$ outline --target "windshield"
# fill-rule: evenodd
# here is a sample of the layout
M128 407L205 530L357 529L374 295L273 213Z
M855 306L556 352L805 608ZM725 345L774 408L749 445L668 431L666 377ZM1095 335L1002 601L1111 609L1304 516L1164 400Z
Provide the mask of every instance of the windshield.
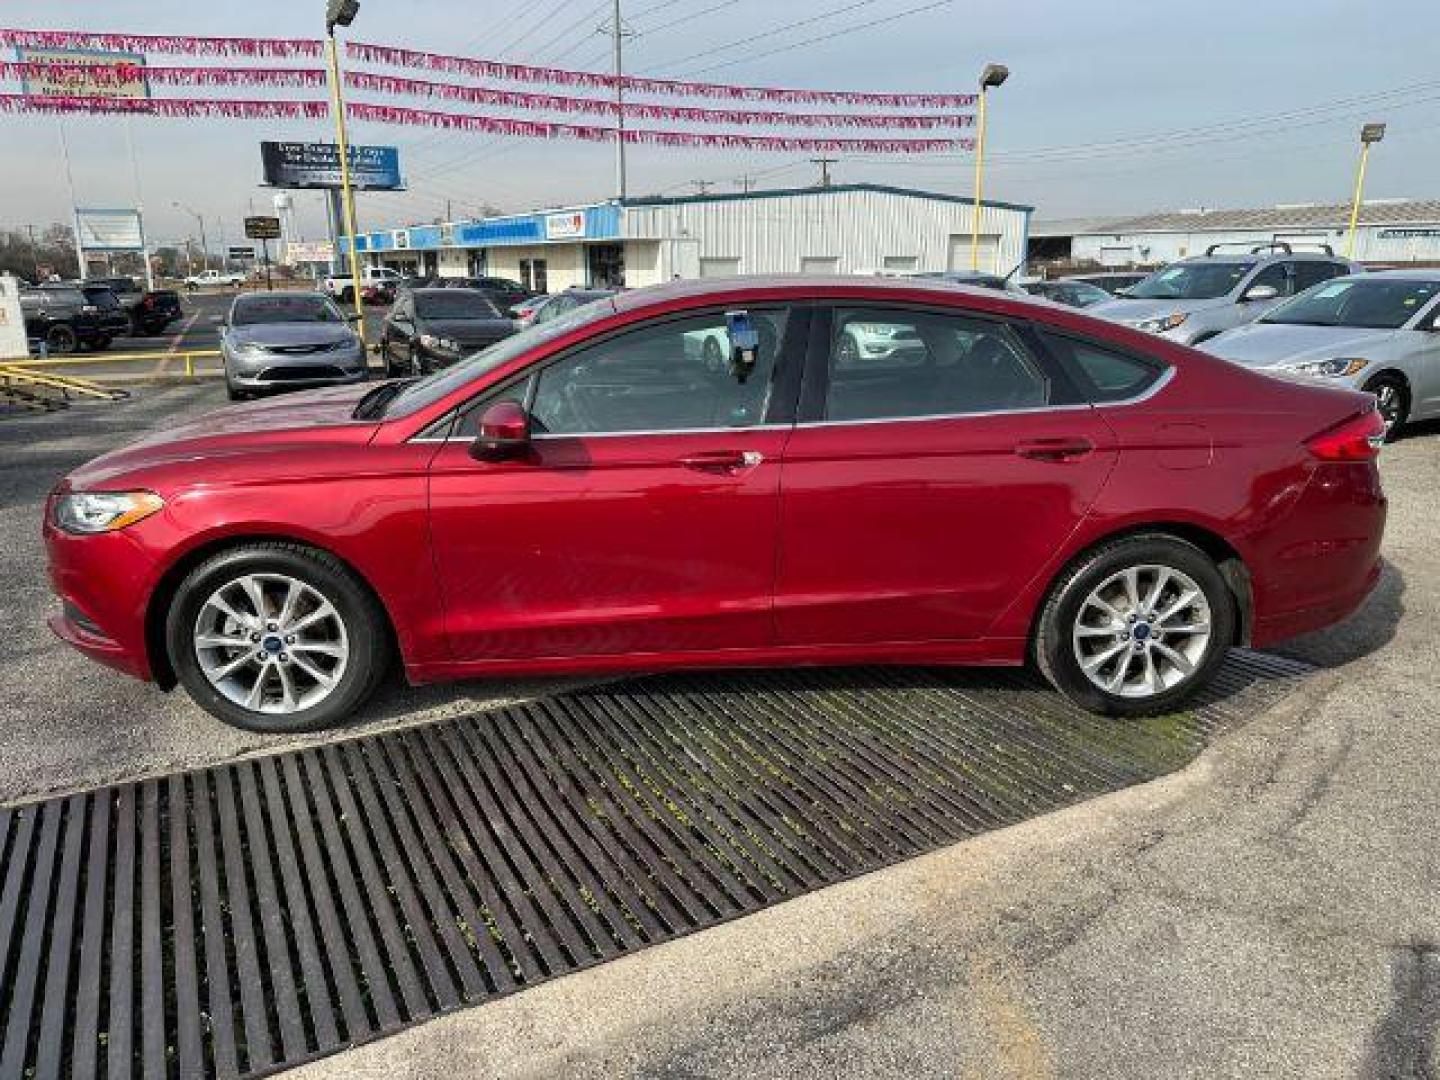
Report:
M1270 312L1261 321L1268 323L1383 329L1399 329L1440 293L1440 279L1423 281L1409 280L1339 280L1316 286Z
M236 326L283 323L331 323L344 321L339 312L329 300L320 296L299 295L295 296L251 296L235 302L232 314L232 324Z
M443 292L417 294L415 298L416 312L421 317L435 319L495 319L501 317L497 309L480 293L457 290L448 290Z
M1128 290L1128 298L1151 299L1201 300L1223 297L1233 290L1255 265L1253 261L1181 263L1158 270Z
M433 374L407 383L391 401L385 415L392 417L410 415L471 382L500 367L526 352L541 346L589 323L601 320L615 313L613 303L601 302L580 307L560 318L522 331Z

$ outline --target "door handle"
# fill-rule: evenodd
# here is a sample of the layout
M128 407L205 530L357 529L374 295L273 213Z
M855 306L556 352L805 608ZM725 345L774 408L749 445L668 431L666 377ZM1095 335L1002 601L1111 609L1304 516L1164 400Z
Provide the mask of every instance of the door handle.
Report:
M680 458L680 463L683 467L697 471L718 472L732 472L756 467L764 461L764 455L756 451L736 451L727 450L701 453Z
M1034 460L1048 462L1066 462L1085 457L1094 451L1095 447L1091 440L1081 437L1057 437L1020 442L1015 448L1015 453L1020 456Z

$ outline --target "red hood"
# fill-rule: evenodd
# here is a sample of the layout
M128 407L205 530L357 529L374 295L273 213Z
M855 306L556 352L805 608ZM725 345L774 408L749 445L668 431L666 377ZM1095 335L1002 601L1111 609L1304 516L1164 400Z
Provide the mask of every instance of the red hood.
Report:
M72 488L92 490L130 485L158 489L227 478L227 474L247 472L242 460L251 458L258 467L263 459L266 473L274 470L277 457L289 458L293 469L303 469L304 450L320 445L339 443L362 445L370 441L378 424L373 421L357 421L351 416L357 402L374 385L360 384L294 394L258 403L230 406L154 431L139 440L97 458L71 473L65 480Z

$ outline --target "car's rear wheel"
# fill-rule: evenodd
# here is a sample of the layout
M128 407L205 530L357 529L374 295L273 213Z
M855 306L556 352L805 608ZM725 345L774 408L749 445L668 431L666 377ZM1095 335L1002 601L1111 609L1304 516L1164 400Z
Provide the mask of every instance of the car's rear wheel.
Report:
M1382 375L1365 385L1365 392L1375 395L1378 410L1385 423L1387 440L1397 436L1408 420L1409 412L1409 393L1406 384L1398 377L1391 375Z
M1067 572L1052 590L1037 627L1035 654L1041 670L1057 689L1085 709L1111 715L1145 715L1171 711L1208 682L1234 640L1235 604L1217 565L1201 549L1173 537L1157 534L1128 537L1100 547Z
M290 543L263 543L226 551L198 566L181 583L166 617L166 642L179 681L200 706L226 723L248 730L271 733L314 731L332 726L347 716L374 692L386 671L391 653L389 630L377 600L342 563L325 553Z
M58 324L50 327L47 332L45 340L49 352L64 355L73 353L79 348L79 341L78 336L73 328L67 325Z

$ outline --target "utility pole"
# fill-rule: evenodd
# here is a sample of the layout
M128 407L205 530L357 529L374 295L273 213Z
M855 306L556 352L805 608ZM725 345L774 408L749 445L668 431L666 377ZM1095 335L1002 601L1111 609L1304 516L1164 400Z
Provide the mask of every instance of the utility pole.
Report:
M613 0L613 16L610 28L613 44L614 101L616 124L616 181L617 199L623 201L627 195L627 178L624 105L624 85L623 40L626 34L622 20L621 0Z
M694 180L693 183L697 190L698 194L702 196L708 194L710 189L713 185L714 181L702 180Z
M820 166L821 174L818 186L822 188L829 188L831 184L830 166L839 162L837 158L820 157L810 159L811 163Z
M40 257L38 245L33 224L27 224L26 228L28 233L35 270L35 284L40 284Z
M742 192L749 193L754 186L755 178L749 175L743 175L736 179L736 186L740 188Z

